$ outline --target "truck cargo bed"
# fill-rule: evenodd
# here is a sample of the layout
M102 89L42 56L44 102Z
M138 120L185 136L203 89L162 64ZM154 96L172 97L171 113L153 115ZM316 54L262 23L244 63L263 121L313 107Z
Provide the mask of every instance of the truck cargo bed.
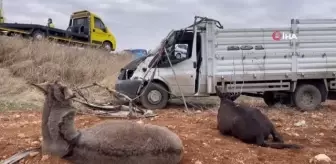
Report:
M206 44L205 50L208 62L204 63L208 65L203 69L213 79L208 78L208 82L212 81L212 85L216 85L218 81L235 81L240 82L273 80L286 81L294 81L298 79L304 79L335 78L336 66L336 27L329 24L335 24L336 20L292 20L291 26L286 28L256 28L234 29L218 29L212 23L207 24L207 30L214 29L207 33L207 42L213 42L213 44ZM276 31L282 32L286 34L295 35L298 39L282 39L278 41L273 39L272 34ZM303 25L310 25L312 24L320 24L320 27L309 27ZM328 23L329 26L322 26Z
M62 29L52 28L46 26L35 24L7 23L0 23L0 30L4 31L13 32L24 34L28 34L30 35L35 30L40 30L46 33L47 35L48 36L57 39L62 39L66 40L71 38L73 40L83 42L88 42L89 40L89 35L81 34L68 31Z

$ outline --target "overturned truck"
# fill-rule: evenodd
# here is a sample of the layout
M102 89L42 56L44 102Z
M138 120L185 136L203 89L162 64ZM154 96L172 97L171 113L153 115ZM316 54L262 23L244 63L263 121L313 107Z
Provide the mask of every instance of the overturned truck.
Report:
M115 86L116 90L138 100L144 107L152 109L164 108L170 98L183 96L190 97L215 95L215 86L219 86L223 92L239 93L250 96L262 97L265 103L270 106L280 103L295 106L303 110L316 110L320 104L328 99L335 99L336 83L336 26L332 26L336 21L332 19L292 19L290 27L264 28L225 29L218 20L195 16L194 24L184 29L171 31L158 47L147 55L133 61L122 69ZM187 52L183 55L175 52L175 46L183 44Z

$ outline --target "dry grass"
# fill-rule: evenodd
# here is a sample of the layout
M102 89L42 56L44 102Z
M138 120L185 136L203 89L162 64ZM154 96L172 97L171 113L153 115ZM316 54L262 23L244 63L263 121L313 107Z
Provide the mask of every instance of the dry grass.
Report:
M85 49L79 50L71 47L63 46L46 41L42 42L30 42L32 41L16 38L0 37L0 66L4 68L9 68L13 75L20 77L32 82L42 82L48 80L53 80L59 76L64 81L70 84L74 84L78 85L91 83L97 81L101 81L115 75L120 69L124 65L130 60L130 55L112 55L104 51L92 49Z
M121 67L128 63L131 59L131 55L121 55L111 54L101 50L88 48L84 49L77 49L72 47L64 46L47 41L35 42L25 39L0 36L0 84L2 87L0 88L1 102L3 99L10 100L24 99L28 101L37 100L38 102L41 97L33 93L35 91L25 83L29 82L38 83L53 80L59 78L70 86L77 86L99 82L112 88Z

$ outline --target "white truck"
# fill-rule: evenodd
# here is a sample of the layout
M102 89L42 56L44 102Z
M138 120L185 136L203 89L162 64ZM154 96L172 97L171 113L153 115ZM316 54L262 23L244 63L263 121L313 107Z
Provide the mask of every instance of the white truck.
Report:
M217 20L196 16L194 24L184 29L170 32L155 50L150 52L148 56L137 59L122 68L115 86L116 90L138 100L144 107L152 109L164 108L170 98L183 96L187 97L206 96L215 96L215 86L220 86L223 92L238 93L249 96L262 97L267 105L271 106L277 103L291 105L302 110L316 110L320 104L328 99L335 99L336 83L336 25L336 19L292 19L289 27L265 28L225 29ZM188 44L187 55L183 58L177 58L174 54L174 47L179 44Z

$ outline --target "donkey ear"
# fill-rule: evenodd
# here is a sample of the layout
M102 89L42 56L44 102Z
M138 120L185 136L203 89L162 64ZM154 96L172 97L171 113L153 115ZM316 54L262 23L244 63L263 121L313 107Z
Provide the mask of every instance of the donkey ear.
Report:
M241 94L239 93L233 93L231 94L230 95L230 100L233 101L237 99Z
M66 100L76 97L76 96L70 88L66 87L64 87L64 99Z
M218 97L223 98L223 94L218 87L219 86L215 86L216 94Z
M61 82L62 81L57 80L56 82L55 80L55 85L53 85L54 91L53 89L54 95L54 96L57 100L61 102L67 100L68 100L75 97L75 95L71 89Z
M45 94L47 94L47 93L49 82L46 82L38 84L31 83L29 84L35 87L41 91Z

